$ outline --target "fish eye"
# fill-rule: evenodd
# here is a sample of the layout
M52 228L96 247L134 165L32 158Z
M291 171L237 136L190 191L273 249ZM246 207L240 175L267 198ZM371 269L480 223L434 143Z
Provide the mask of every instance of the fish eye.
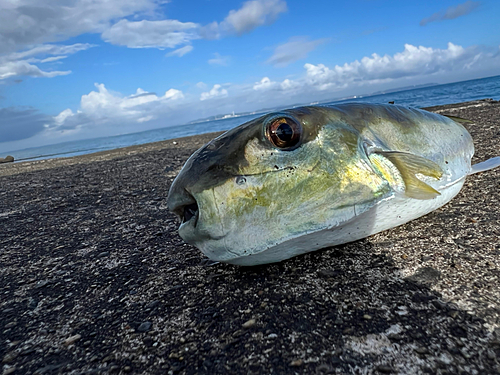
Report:
M270 121L266 128L266 136L271 143L276 147L282 149L292 149L300 143L302 132L302 128L300 124L295 120L291 118L287 117L280 117Z

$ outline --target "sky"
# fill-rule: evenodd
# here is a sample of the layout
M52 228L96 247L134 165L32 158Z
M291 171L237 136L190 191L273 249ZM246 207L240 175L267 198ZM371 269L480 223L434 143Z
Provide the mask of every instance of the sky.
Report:
M211 0L58 0L0 0L0 158L8 151L88 138L130 133L182 124L211 115L243 112L364 94L386 89L429 83L444 83L500 75L500 33L496 32L500 18L500 0L469 1L331 0L302 1L296 0L255 0L243 1Z

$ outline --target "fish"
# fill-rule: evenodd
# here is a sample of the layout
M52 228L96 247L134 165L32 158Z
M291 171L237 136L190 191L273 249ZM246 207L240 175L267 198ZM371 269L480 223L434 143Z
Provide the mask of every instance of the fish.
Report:
M184 241L195 246L212 261L248 266L278 262L306 253L358 240L416 219L444 205L459 193L467 176L500 166L500 156L475 165L471 165L474 148L472 137L462 124L465 120L443 116L423 110L399 105L354 103L336 105L300 107L267 114L236 127L217 137L195 152L186 162L170 187L166 205L181 221L178 232Z

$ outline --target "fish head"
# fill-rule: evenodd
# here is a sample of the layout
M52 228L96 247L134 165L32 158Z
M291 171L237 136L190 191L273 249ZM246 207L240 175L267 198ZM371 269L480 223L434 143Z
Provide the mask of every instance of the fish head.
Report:
M367 163L357 131L342 121L342 113L323 107L304 107L266 115L226 132L197 151L190 157L172 184L168 198L168 208L177 215L181 222L178 232L185 241L197 247L209 258L218 261L240 264L242 259L249 256L253 257L289 240L339 224L355 216L354 204L373 199L373 192L380 184L380 179L371 169ZM292 255L278 254L267 260L256 260L255 264L282 260L301 252L312 251L305 249L295 249Z

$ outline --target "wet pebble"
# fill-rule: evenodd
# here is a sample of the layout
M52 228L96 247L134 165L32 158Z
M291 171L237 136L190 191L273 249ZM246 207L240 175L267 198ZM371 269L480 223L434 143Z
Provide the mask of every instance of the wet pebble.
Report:
M68 346L73 344L77 341L81 339L81 335L80 334L76 334L76 335L71 336L67 338L64 342L64 345Z
M256 323L256 320L255 319L251 319L247 321L241 326L246 329L253 327Z
M147 321L140 324L137 330L139 332L145 332L149 331L152 325L152 323L148 321Z

